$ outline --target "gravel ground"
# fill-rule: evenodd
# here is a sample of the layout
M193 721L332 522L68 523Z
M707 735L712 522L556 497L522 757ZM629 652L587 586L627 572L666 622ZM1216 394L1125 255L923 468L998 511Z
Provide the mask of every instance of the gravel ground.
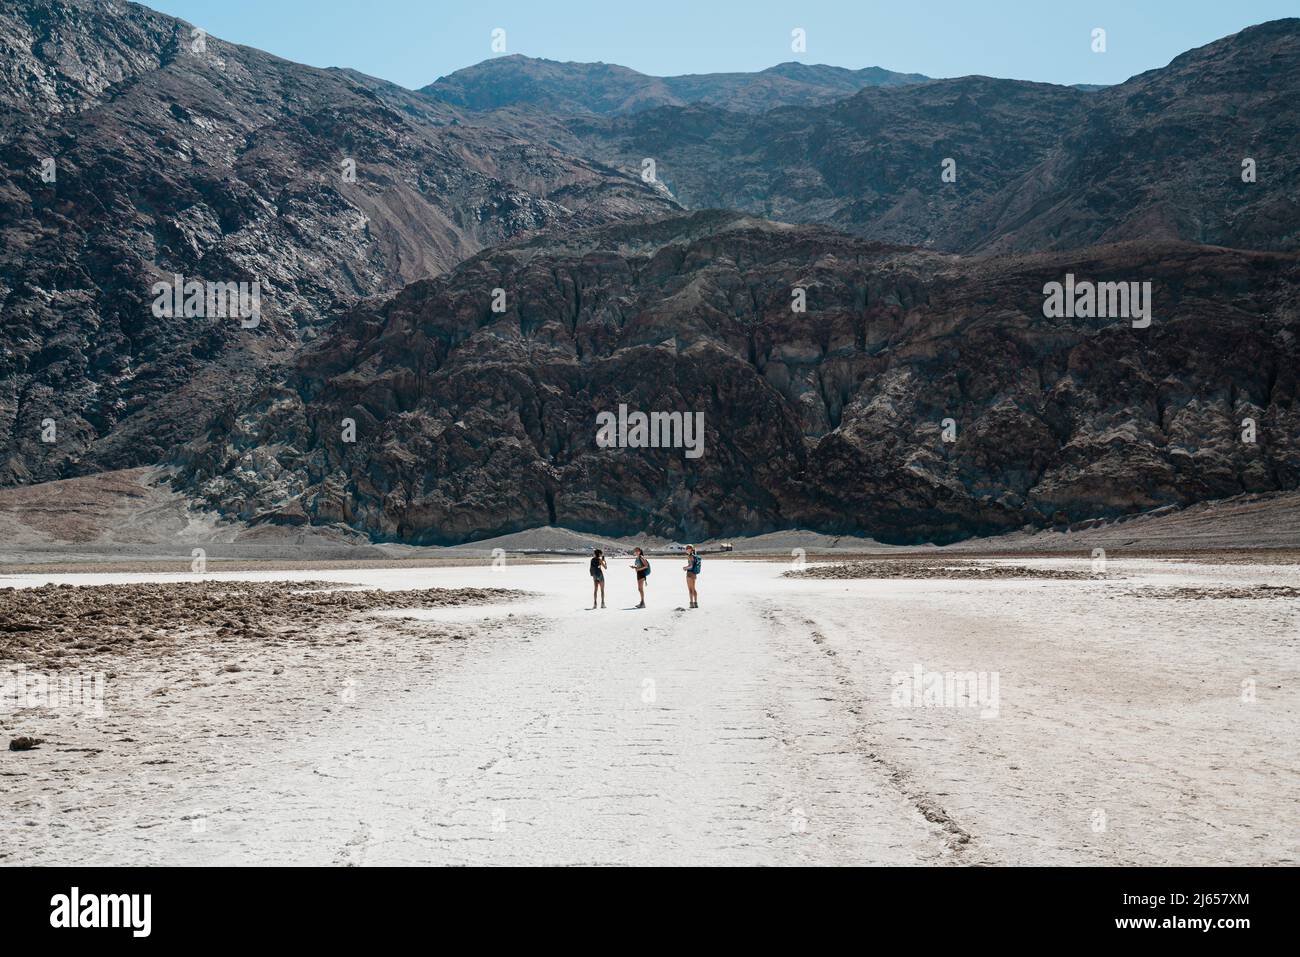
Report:
M1099 572L1051 567L1034 567L997 562L981 562L947 559L904 559L900 560L869 560L820 564L801 569L793 569L784 573L787 578L825 579L836 580L861 579L974 579L978 580L1019 579L1086 580L1103 577Z

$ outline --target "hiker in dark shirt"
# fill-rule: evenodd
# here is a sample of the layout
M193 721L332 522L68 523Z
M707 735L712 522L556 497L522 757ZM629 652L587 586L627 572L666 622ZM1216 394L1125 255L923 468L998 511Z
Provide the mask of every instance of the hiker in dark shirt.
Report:
M605 584L604 571L607 565L601 549L595 549L590 562L590 574L593 581L593 611L597 606L597 597L599 597L599 607L605 608Z

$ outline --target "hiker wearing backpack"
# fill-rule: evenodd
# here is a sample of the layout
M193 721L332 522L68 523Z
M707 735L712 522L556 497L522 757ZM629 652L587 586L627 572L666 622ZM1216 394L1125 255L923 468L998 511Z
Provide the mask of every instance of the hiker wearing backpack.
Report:
M702 566L702 560L693 545L688 545L685 550L687 563L684 567L689 595L690 602L689 607L693 609L698 609L698 598L696 588L696 580Z
M642 549L638 547L634 549L634 563L631 567L636 571L636 578L640 601L636 608L645 609L645 589L650 571L650 564L645 557Z

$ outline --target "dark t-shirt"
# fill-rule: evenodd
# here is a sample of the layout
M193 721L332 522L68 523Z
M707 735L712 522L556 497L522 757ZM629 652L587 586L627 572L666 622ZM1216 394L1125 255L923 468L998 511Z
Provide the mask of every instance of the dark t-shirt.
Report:
M592 577L601 577L603 572L600 566L601 559L594 557L590 561L590 573Z

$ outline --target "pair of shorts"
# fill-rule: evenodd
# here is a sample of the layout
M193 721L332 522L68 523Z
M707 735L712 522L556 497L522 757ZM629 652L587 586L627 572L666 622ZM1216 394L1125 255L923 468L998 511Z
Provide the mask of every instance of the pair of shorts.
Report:
M603 583L604 581L604 577L603 572L599 572L591 574L593 581Z

